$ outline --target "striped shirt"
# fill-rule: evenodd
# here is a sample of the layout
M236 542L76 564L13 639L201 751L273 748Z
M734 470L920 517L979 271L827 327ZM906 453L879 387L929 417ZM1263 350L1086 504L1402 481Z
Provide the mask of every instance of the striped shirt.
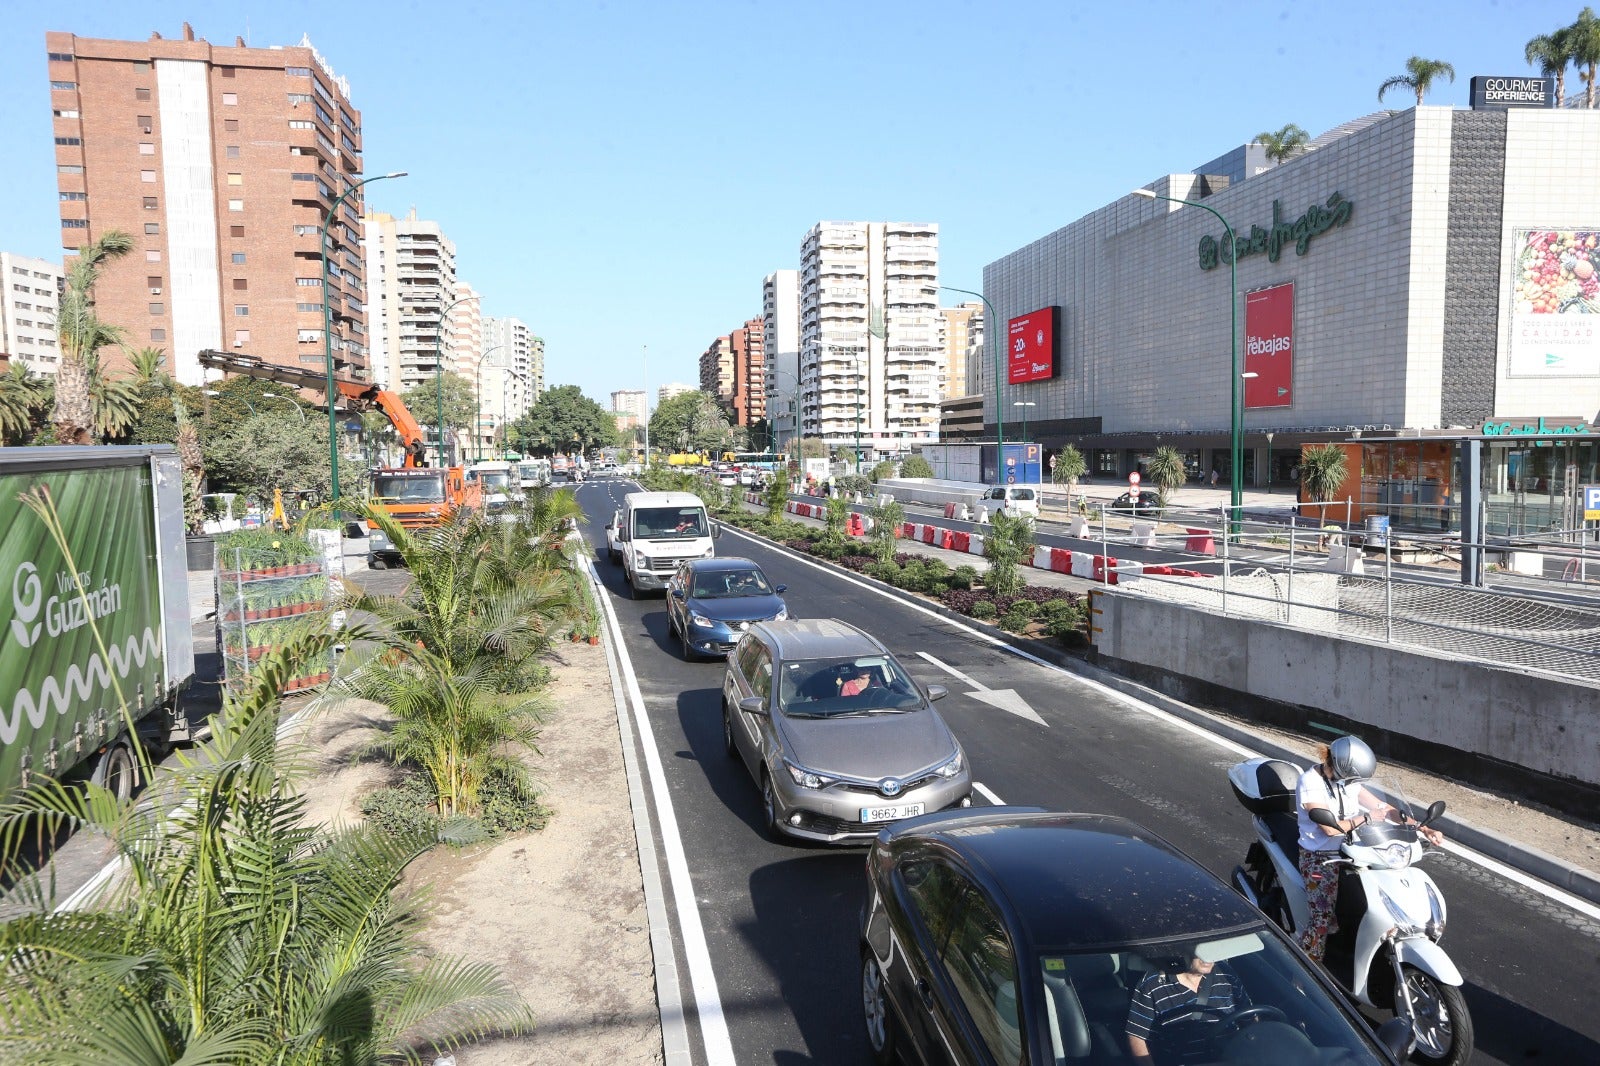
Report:
M1207 1061L1209 1028L1225 1015L1250 1007L1248 996L1232 977L1218 968L1207 978L1203 986L1208 992L1205 1020L1186 1021L1190 1011L1195 1009L1198 994L1179 981L1175 974L1164 972L1152 973L1141 981L1132 998L1125 1028L1127 1035L1140 1038L1151 1044L1158 1064Z

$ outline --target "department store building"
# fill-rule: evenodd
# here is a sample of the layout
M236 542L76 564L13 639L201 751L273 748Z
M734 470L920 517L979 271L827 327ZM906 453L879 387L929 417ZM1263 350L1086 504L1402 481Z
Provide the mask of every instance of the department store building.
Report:
M992 440L999 410L1008 442L1019 439L1024 414L1029 437L1051 452L1070 442L1085 453L1094 482L1121 481L1160 445L1180 449L1193 478L1230 480L1231 312L1237 309L1244 484L1292 486L1303 445L1335 441L1351 448L1355 501L1392 513L1397 523L1456 528L1462 441L1483 439L1482 480L1493 530L1497 507L1506 526L1550 528L1571 512L1574 491L1599 482L1596 427L1600 398L1600 109L1463 110L1428 106L1359 118L1316 139L1311 150L1273 166L1257 144L1239 148L1189 173L1165 175L1145 188L1210 208L1234 228L1231 246L1219 218L1198 206L1128 195L986 266L983 287L1005 329L1005 383L997 406L992 346L970 372L969 392L982 393L985 434ZM1230 264L1237 273L1230 307Z

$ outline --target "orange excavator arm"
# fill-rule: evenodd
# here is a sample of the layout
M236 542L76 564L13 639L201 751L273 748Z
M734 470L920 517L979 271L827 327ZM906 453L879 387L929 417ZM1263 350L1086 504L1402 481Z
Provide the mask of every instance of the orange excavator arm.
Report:
M339 393L359 409L377 408L389 419L404 447L404 466L410 468L426 466L426 451L423 432L420 425L397 393L381 389L372 384L336 379L335 385Z

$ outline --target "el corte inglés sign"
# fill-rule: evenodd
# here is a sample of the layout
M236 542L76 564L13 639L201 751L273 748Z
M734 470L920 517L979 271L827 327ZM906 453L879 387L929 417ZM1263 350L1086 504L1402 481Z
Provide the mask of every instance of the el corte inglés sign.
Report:
M1231 247L1225 234L1220 241L1208 233L1199 242L1199 265L1202 270L1210 270L1223 263L1265 253L1271 262L1277 262L1284 246L1292 244L1298 256L1307 255L1312 239L1349 222L1354 204L1336 191L1322 204L1313 204L1300 216L1292 221L1285 221L1280 201L1273 201L1273 219L1270 229L1253 224L1248 235L1236 232Z

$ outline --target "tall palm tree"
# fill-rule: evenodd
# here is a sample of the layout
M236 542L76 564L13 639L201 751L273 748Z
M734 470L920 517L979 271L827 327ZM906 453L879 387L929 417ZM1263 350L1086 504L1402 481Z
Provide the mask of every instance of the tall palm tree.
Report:
M98 353L92 353L84 358L91 410L91 424L96 438L102 440L124 437L138 419L141 402L141 395L137 379L125 375L111 376L104 370Z
M64 444L91 443L96 426L92 403L89 359L104 346L121 342L123 331L100 320L94 308L94 288L106 263L128 254L134 246L133 238L124 231L110 230L90 244L80 247L77 258L67 270L66 285L60 300L57 321L61 358L56 375L55 403L51 415L58 441Z
M1387 79L1379 88L1378 97L1381 102L1390 89L1404 88L1415 92L1417 107L1423 104L1425 95L1435 80L1443 76L1453 83L1455 72L1452 65L1447 62L1412 56L1406 62L1407 73Z
M10 440L24 441L32 431L35 409L40 405L47 392L45 385L23 362L15 361L10 364L5 374L0 376L0 445Z
M1525 59L1529 64L1538 68L1542 76L1556 78L1556 107L1564 107L1564 82L1566 70L1573 61L1573 53L1570 26L1546 33L1529 40L1525 48Z
M1580 68L1580 73L1586 84L1585 97L1587 108L1593 109L1596 105L1596 73L1600 63L1600 19L1591 7L1586 6L1580 13L1574 24L1562 32L1570 48L1572 61Z
M129 358L135 378L140 385L145 385L159 378L169 377L163 369L167 361L164 349L148 346L135 350Z
M1263 132L1256 135L1255 142L1264 145L1267 160L1280 164L1295 154L1304 151L1309 141L1309 137L1306 131L1297 125L1290 123L1273 132Z

